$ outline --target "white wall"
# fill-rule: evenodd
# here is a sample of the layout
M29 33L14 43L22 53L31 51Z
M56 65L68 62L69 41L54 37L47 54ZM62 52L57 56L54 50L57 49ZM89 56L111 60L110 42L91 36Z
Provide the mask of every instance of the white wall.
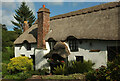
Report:
M27 50L26 48L26 44L25 43L20 45L15 45L15 57L18 57L22 54L30 58L32 57L29 55L34 55L35 48L38 46L35 44L31 44L31 50Z
M26 44L16 45L15 46L15 57L18 57L22 54L30 58L32 57L29 55L35 55L35 68L36 70L42 68L47 67L45 68L50 68L46 58L43 58L43 56L47 54L48 52L49 54L50 48L48 42L46 42L46 49L37 49L37 45L35 44L31 44L31 50L27 50L26 48Z
M71 60L76 60L76 57L74 56L83 56L83 59L87 61L87 60L91 60L94 64L95 62L94 68L98 68L102 65L106 66L107 64L107 57L108 59L107 54L107 46L116 46L116 44L119 44L120 46L120 42L112 41L108 41L96 40L80 40L78 43L79 51L75 52L69 52L71 53L68 57L69 62ZM89 52L89 50L97 50L97 49L101 51L99 52ZM81 41L83 43L80 44L79 42Z
M68 57L69 62L71 60L76 60L76 57L74 56L83 56L83 59L86 60L90 60L94 63L95 63L94 69L95 68L97 68L101 66L102 65L106 66L107 62L107 46L114 46L119 45L120 47L120 42L112 41L95 40L94 40L79 40L78 45L79 47L79 51L75 52L69 52L71 53ZM35 68L37 69L46 67L49 68L49 63L48 65L47 59L43 58L43 56L47 54L50 50L50 48L48 42L46 42L46 49L34 49L38 46L35 44L31 44L31 48L32 46L31 50L27 51L25 47L26 47L26 44L20 45L15 45L15 57L21 56L19 55L22 54L26 54L24 55L30 58L31 58L30 54L31 55L35 54ZM98 49L101 51L99 52L90 52L88 51L93 49L94 50ZM68 44L66 41L66 45L68 46ZM82 43L79 42L81 41Z
M43 58L43 56L47 54L48 52L49 54L50 48L48 42L46 42L46 49L36 49L35 52L35 66L36 70L42 68L40 69L45 68L50 68L49 65L49 63L48 63L46 58Z

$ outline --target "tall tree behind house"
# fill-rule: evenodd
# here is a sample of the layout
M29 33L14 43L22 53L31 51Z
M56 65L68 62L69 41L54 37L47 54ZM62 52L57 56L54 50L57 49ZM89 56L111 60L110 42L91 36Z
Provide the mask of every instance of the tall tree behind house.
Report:
M27 6L25 2L22 2L19 8L15 10L16 14L14 15L14 19L15 18L17 22L11 21L12 23L15 27L16 28L20 29L22 33L23 29L24 21L27 21L29 25L29 27L31 27L36 18L35 17L33 14L32 10L30 10L28 6Z

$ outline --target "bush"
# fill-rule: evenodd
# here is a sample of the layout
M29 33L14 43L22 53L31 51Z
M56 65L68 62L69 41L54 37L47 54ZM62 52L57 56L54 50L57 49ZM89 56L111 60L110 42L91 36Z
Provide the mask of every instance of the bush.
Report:
M17 57L10 59L11 61L8 65L8 67L7 68L10 73L15 73L22 72L25 71L23 72L33 70L33 66L32 59L27 58L29 57L22 56L21 57Z
M117 55L115 59L111 62L108 62L108 66L107 69L109 70L110 74L110 78L113 80L119 81L120 79L119 75L120 77L120 55Z
M32 76L30 73L24 72L19 73L10 75L7 75L3 78L6 79L23 79L21 80L29 78Z
M2 64L2 77L4 77L4 76L9 74L8 70L7 69L7 64L3 63Z
M101 66L101 67L91 72L88 72L86 75L86 79L89 81L94 81L92 80L97 81L100 80L98 81L103 81L110 80L110 74L109 76L110 73L108 69L104 66Z
M90 61L84 61L82 64L79 60L79 62L75 61L71 61L68 63L68 67L65 63L62 67L62 65L56 67L58 68L55 68L55 71L52 71L56 74L71 74L78 73L82 73L94 70L92 68L92 66L95 64Z
M14 48L12 47L5 47L4 51L2 53L2 62L5 63L9 63L10 61L10 59L14 57Z
M27 72L32 75L44 75L48 72L44 69L42 71L41 69L37 69L39 70L31 71Z
M109 81L107 80L114 81L119 81L120 79L119 75L120 77L120 55L119 55L115 58L116 59L111 62L108 62L108 66L107 67L103 66L99 67L101 68L95 69L97 70L90 73L87 73L86 75L86 79L90 81L93 81L94 78L96 81L98 80L101 81L107 81L105 80Z
M78 73L82 73L87 72L93 70L92 67L92 66L95 64L90 61L83 61L83 63L80 61L76 62L78 61L71 61L71 64L68 64L71 66L68 66L68 73L71 74Z
M57 67L53 69L56 69L52 72L55 73L57 75L61 75L66 74L66 70L67 70L65 63L64 65L57 66Z

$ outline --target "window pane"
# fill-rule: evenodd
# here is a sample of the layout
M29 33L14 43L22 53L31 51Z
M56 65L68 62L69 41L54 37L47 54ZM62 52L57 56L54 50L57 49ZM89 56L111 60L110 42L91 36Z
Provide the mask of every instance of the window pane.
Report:
M78 45L76 44L78 44L76 39L72 39L70 40L69 41L69 46L71 51L78 51Z

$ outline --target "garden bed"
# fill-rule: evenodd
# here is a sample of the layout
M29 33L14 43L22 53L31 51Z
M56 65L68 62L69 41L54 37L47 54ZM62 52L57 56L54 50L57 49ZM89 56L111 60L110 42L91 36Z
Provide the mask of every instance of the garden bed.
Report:
M48 80L52 79L53 81L53 79L55 80L58 79L56 80L61 79L72 79L70 80L78 79L82 81L86 80L85 79L85 75L81 74L73 74L69 75L34 75L29 79L50 79Z

